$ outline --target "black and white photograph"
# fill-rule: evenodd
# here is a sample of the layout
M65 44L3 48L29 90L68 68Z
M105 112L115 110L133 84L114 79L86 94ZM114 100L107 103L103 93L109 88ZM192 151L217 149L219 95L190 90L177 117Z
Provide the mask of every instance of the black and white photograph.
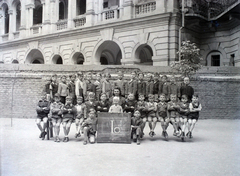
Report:
M0 176L147 176L240 176L240 170L240 0L0 0Z

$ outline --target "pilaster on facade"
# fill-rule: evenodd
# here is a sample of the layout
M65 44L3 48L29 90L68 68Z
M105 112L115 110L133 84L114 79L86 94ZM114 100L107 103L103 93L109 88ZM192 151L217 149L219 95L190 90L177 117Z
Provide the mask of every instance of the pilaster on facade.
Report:
M123 7L123 14L122 19L126 20L127 19L131 19L133 16L133 11L134 13L133 9L134 5L133 6L133 1L131 0L124 0Z

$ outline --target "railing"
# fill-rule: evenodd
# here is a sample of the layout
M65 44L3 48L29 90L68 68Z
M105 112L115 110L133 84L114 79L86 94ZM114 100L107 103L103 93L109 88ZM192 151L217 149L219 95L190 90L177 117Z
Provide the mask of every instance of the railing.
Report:
M30 28L31 32L31 34L41 34L42 28L42 24L39 24L35 25Z
M60 30L67 29L67 21L68 23L67 19L63 19L65 20L59 20L56 24L57 26L57 30Z
M101 15L102 15L102 21L113 19L115 19L119 18L119 11L118 6L113 6L115 7L111 7L110 9L104 9L104 10Z
M3 35L2 36L2 41L8 41L9 34L5 34Z
M75 25L75 27L77 27L84 26L86 22L86 17L82 17L80 18L76 18L73 20Z
M150 13L156 10L156 2L144 2L146 3L137 4L135 7L135 14L138 15L143 14Z
M14 39L20 38L19 37L20 32L18 31L13 33L14 37Z
M234 3L236 5L240 3L240 1L238 0L187 0L187 2L185 5L185 6L188 10L189 11L185 14L188 15L195 15L199 16L208 20L213 20L218 17L225 12L229 11L231 6L232 9L234 7ZM181 8L181 3L180 5L180 10Z

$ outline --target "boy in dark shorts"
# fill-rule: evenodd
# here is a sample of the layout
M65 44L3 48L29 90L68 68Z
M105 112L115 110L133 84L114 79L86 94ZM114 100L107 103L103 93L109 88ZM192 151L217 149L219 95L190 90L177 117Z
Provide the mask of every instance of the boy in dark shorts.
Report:
M148 97L148 101L146 105L146 110L148 121L149 126L150 130L150 134L149 132L150 137L152 137L156 135L154 131L155 128L157 123L156 111L157 109L157 104L158 103L154 102L154 96L153 94L149 94Z
M40 136L39 137L40 139L41 137L43 141L44 140L47 133L45 130L46 130L48 121L48 115L50 108L50 102L46 100L46 93L42 93L41 98L38 103L37 106L36 110L37 114L37 116L36 123L38 127L41 132ZM43 122L43 125L41 125L41 122Z
M136 110L138 110L140 112L142 121L143 121L143 125L141 126L142 128L142 137L144 134L143 132L147 121L147 117L146 112L147 102L143 101L145 100L145 96L143 94L139 94L138 97L138 101L136 106Z
M169 119L167 115L167 103L165 101L166 99L165 94L161 94L159 98L160 101L157 106L157 110L156 115L158 119L161 123L162 128L163 132L162 130L162 136L165 137L166 140L168 137L168 135L166 131L168 127L170 119L169 121Z
M62 121L64 133L65 137L64 136L63 142L68 142L69 140L68 133L69 135L71 125L73 121L73 120L75 117L76 111L74 105L72 103L72 97L68 96L66 98L66 102L62 109L63 118Z
M48 116L51 119L55 135L54 143L55 142L60 142L59 134L60 132L60 126L62 119L62 114L61 110L63 106L63 105L60 101L60 97L58 93L57 92L54 96L54 101L55 102L51 103L50 108L50 112Z
M96 113L95 111L91 111L88 115L88 117L82 124L84 136L84 140L83 144L86 145L88 141L92 144L95 143L95 139L97 122Z
M141 136L143 136L142 132L143 133L142 129L143 123L143 122L141 118L141 114L139 110L135 110L133 114L133 117L131 119L131 126L132 130L131 134L133 141L133 142L137 142L137 145L140 145L140 140Z
M173 126L174 130L173 136L177 136L179 133L178 128L179 120L179 116L178 112L179 106L177 100L177 96L175 94L171 94L170 97L170 102L169 100L167 108L168 112L168 116Z
M193 95L192 97L192 101L189 105L189 110L190 112L188 116L188 124L189 124L188 128L189 132L185 135L188 136L190 138L192 138L192 132L199 117L199 113L202 109L202 105L199 103L198 99L198 95Z

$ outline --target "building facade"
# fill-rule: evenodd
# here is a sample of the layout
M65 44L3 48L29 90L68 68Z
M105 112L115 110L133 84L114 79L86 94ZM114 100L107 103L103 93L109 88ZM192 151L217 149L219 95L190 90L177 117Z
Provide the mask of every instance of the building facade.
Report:
M177 52L182 40L189 40L196 43L200 49L203 57L202 64L208 66L240 66L240 18L239 14L240 8L240 0L223 0L219 1L193 0L185 0L184 8L181 7L183 1L173 0L0 0L0 62L6 64L16 63L21 64L55 64L72 65L76 64L91 65L139 65L168 66L174 61L178 60ZM182 22L183 17L185 21Z

